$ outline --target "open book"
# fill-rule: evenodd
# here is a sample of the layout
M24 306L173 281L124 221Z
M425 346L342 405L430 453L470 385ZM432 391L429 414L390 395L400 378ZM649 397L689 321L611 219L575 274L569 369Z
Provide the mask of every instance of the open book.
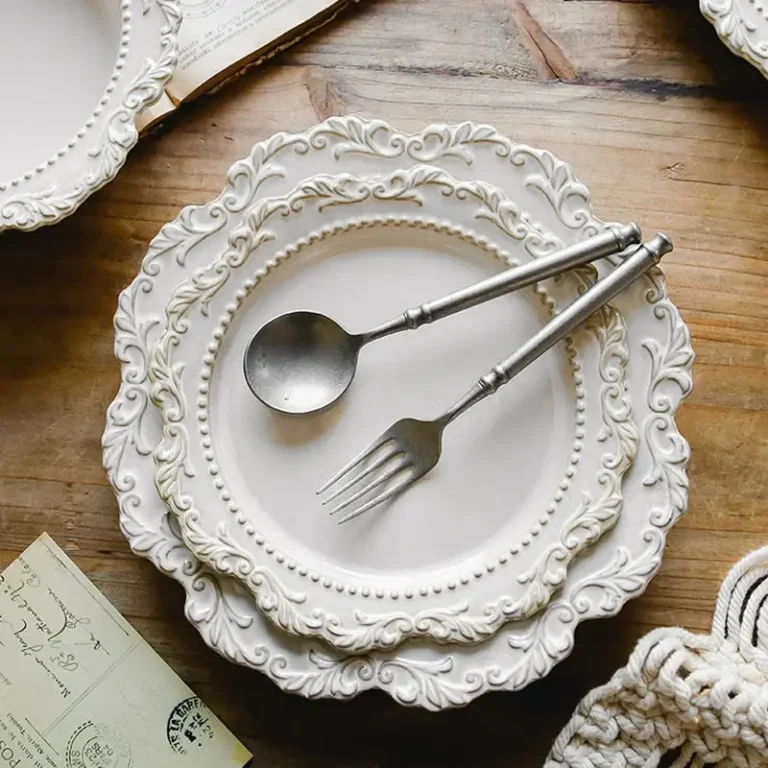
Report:
M179 35L179 62L177 70L158 102L145 110L138 118L139 131L144 132L176 109L178 105L218 86L244 69L277 53L331 19L352 0L182 0L181 5L184 16Z

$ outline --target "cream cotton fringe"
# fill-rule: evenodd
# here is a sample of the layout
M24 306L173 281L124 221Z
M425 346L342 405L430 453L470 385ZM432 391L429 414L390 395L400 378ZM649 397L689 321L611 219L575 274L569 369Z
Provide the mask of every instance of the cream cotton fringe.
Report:
M712 765L728 768L768 766L768 546L749 555L732 569L721 587L710 635L698 635L676 628L655 629L640 641L625 667L617 671L609 682L587 694L551 749L544 768L656 768L664 754L677 750L677 757L667 764L674 768L697 768Z

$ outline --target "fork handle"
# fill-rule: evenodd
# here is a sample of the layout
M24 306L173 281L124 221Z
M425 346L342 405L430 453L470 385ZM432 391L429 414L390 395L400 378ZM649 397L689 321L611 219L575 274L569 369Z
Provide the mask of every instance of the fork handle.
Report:
M473 405L496 391L558 342L569 335L583 322L600 309L641 275L659 262L661 257L673 249L672 243L666 235L660 233L641 245L622 263L604 278L595 283L578 298L556 315L513 354L492 368L488 373L481 377L473 388L438 419L445 426Z
M570 269L616 253L640 242L641 234L638 224L630 223L625 225L613 225L597 235L517 267L512 268L441 298L422 304L415 308L407 310L396 318L362 335L362 340L364 344L404 330L411 330L520 289Z

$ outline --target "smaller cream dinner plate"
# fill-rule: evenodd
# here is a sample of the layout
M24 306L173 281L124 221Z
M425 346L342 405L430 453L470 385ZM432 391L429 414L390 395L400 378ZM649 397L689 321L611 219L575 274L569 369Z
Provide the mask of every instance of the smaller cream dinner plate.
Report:
M458 420L446 438L443 460L435 471L390 505L346 526L337 526L320 504L315 489L385 426L402 415L431 417L463 393L482 373L529 338L556 309L570 303L595 275L591 268L578 270L410 333L383 340L363 352L356 381L342 403L327 412L304 417L279 415L267 409L251 395L243 375L243 352L256 330L275 315L298 308L330 313L351 330L366 328L407 308L563 246L495 187L480 181L459 181L440 168L419 165L380 176L316 175L284 196L265 199L248 210L215 260L177 286L166 305L165 328L153 350L150 368L153 399L163 413L163 438L155 452L157 489L171 508L189 550L221 574L236 576L254 595L259 609L288 634L321 638L339 650L359 652L390 648L414 636L454 644L475 644L495 634L507 622L527 619L546 607L577 555L616 523L622 508L621 483L639 444L625 381L627 353L624 319L607 306L567 341L535 362L506 387Z

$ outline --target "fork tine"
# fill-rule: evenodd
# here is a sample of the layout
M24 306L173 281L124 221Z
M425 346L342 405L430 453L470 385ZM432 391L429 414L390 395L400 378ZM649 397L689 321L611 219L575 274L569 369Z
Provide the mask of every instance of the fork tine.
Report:
M329 514L334 515L354 502L375 488L378 487L412 464L406 455L399 460L392 467L373 480L346 500L333 509Z
M316 491L318 495L324 492L356 466L358 464L363 461L393 438L384 433L365 449L348 463L331 478Z
M339 520L338 523L340 525L359 516L403 491L406 488L411 485L413 481L411 477L407 477L402 481L373 499L367 502L357 509L348 514Z
M393 447L376 460L362 472L354 476L350 479L341 487L323 501L322 504L326 505L341 495L351 487L359 482L390 460L398 455L399 451L395 445Z

